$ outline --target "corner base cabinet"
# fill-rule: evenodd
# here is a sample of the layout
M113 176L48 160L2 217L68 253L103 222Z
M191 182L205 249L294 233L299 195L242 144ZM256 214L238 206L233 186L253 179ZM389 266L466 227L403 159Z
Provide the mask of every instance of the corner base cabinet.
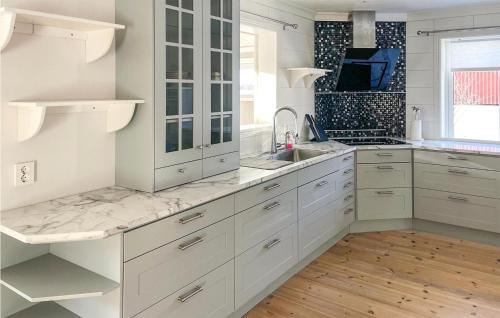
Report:
M116 19L130 26L117 40L117 96L140 96L146 103L136 111L132 124L117 135L116 175L117 185L149 192L154 192L239 168L239 0L148 0L144 1L121 0L116 3Z

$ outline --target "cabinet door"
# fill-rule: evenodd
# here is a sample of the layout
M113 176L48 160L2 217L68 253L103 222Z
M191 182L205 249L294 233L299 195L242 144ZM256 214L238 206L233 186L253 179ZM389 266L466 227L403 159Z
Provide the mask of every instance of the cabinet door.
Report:
M190 161L200 160L202 156L203 80L203 40L202 36L203 20L203 0L155 0L155 117L155 160L155 167L160 168Z
M203 157L206 158L228 153L239 151L239 0L205 0L204 5L204 25L203 29L205 42L204 43L204 112Z

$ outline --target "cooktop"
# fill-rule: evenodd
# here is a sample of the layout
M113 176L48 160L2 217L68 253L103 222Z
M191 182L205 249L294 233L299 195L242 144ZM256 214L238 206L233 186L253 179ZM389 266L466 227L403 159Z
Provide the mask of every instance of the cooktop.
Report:
M333 140L340 143L351 146L364 145L404 145L408 143L401 141L395 139L382 137L357 137L355 138L334 138Z

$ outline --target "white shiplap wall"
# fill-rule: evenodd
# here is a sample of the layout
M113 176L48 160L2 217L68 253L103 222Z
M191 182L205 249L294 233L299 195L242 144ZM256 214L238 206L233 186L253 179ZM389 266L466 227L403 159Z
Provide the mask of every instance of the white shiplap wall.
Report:
M421 11L408 14L407 35L407 126L408 137L411 128L412 116L412 106L422 107L423 132L424 138L429 139L441 138L441 116L439 60L439 49L438 44L434 36L417 36L419 30L428 31L461 28L492 26L500 26L500 5L449 8L444 10Z

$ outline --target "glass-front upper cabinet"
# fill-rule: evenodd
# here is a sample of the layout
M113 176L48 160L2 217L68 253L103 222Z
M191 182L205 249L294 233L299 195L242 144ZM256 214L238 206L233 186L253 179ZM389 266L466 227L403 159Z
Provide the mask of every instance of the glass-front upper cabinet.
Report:
M239 0L204 0L204 48L204 137L203 141L204 147L203 154L205 158L239 151L239 39Z
M156 137L155 146L156 168L159 168L202 159L203 155L203 46L203 0L156 0L155 21L155 99L155 123Z

